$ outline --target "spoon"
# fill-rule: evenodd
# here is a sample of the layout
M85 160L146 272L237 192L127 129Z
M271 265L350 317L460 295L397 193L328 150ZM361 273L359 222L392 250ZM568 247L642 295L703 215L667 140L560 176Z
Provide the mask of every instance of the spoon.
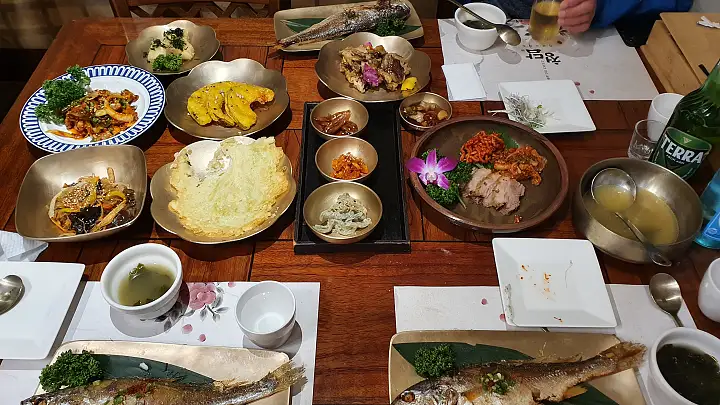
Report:
M684 327L678 316L678 313L682 305L683 300L681 295L681 291L678 283L671 275L664 273L658 273L651 278L649 285L651 295L658 306L665 312L672 316L675 322L678 327Z
M456 0L446 0L462 9L474 17L487 27L492 27L496 29L501 39L506 43L512 46L518 46L521 42L521 38L517 31L508 25L506 24L495 24L485 19Z
M603 185L609 185L621 188L629 192L634 204L637 192L637 187L635 182L629 174L622 170L617 168L607 168L597 173L594 177L591 184L591 193L594 200L600 205L604 207L595 195L596 188ZM661 253L657 247L649 241L645 235L631 222L627 218L623 213L615 211L615 215L625 223L639 241L643 244L648 256L655 264L666 267L672 266L672 262Z
M8 275L0 280L0 315L10 310L20 299L24 291L24 286L22 280L17 275Z

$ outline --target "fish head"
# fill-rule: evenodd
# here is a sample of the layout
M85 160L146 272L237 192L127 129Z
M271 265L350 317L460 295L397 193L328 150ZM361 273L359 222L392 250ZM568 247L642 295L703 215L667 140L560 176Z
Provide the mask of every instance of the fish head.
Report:
M465 405L466 402L464 398L451 384L446 383L441 380L426 380L411 387L402 392L390 405Z
M406 19L410 16L411 12L411 8L406 2L399 0L391 1L388 7L390 11L390 14L394 16L399 18Z

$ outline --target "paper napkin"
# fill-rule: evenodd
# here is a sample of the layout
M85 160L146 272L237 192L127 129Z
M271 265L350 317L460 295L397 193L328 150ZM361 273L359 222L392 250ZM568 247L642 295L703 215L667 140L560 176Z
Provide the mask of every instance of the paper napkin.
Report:
M710 21L706 16L702 16L700 21L697 22L697 24L703 26L711 28L720 28L720 23Z
M16 233L0 231L0 261L15 261L30 262L35 261L40 254L47 248L48 244L45 242L26 239Z
M474 63L465 63L461 64L442 65L442 67L445 77L450 101L476 101L483 100L487 98L486 92Z

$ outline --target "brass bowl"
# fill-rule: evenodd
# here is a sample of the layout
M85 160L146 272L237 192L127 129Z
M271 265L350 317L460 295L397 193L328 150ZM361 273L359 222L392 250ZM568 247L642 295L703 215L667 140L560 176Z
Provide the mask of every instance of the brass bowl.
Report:
M357 101L343 97L338 97L325 100L317 105L311 112L310 117L310 121L313 127L323 139L329 140L337 138L343 138L347 136L358 136L367 125L369 118L369 113L363 104ZM334 135L323 132L320 128L315 125L314 119L350 109L351 113L350 120L358 126L358 131L350 135Z
M442 109L448 112L448 117L444 120L440 122L448 121L452 116L452 105L447 99L437 94L429 92L420 92L422 93L417 93L406 98L402 101L399 107L400 116L406 126L414 130L424 131L433 127L431 126L421 126L406 118L402 113L403 109L412 105L417 104L423 101L427 103L431 103L435 104Z
M277 200L273 208L275 214L258 226L237 237L211 237L194 233L184 227L175 213L169 209L169 203L176 198L176 194L170 183L170 168L173 163L168 163L160 168L151 179L150 192L152 197L151 214L154 220L164 229L187 241L199 244L217 244L242 240L255 235L265 230L275 223L287 210L294 200L296 193L296 183L292 174L292 164L286 155L284 163L286 178L289 183L289 190ZM220 143L219 141L203 140L191 144L185 147L192 150L190 157L190 162L195 169L205 168L213 157ZM246 137L238 137L239 141L251 143L254 139Z
M350 181L361 182L371 175L378 163L378 154L374 147L368 142L359 138L346 136L330 140L322 144L318 149L315 156L315 162L316 166L324 178L331 182L342 181ZM350 152L355 158L360 158L365 162L368 167L368 173L358 178L350 180L339 179L331 176L332 170L332 161L340 156L340 155Z
M365 238L375 229L382 216L382 203L379 197L373 190L366 186L355 182L335 182L323 185L314 190L307 198L303 207L303 217L306 223L313 233L323 240L335 244L349 244L361 241ZM338 196L343 193L347 193L352 197L360 201L368 209L368 215L372 221L370 225L363 229L359 229L353 236L344 236L333 233L329 234L323 234L315 230L313 226L320 223L320 213L329 208L336 202Z
M101 146L90 148L83 148L45 156L34 162L26 174L18 195L15 216L16 231L25 238L53 242L81 242L103 238L117 233L133 224L143 209L147 185L147 170L145 156L140 148L130 145L120 145L116 146ZM137 215L129 222L113 228L91 233L67 236L61 235L61 231L48 217L49 204L52 199L61 189L63 185L76 182L78 178L94 174L106 178L108 166L114 170L116 182L123 184L134 190L137 207Z
M125 49L129 64L146 70L158 76L173 75L178 75L189 71L198 65L209 60L216 54L220 47L220 43L213 28L209 26L199 26L190 21L184 20L178 20L164 25L157 25L146 28L140 32L137 38L128 42ZM165 31L174 28L181 28L189 33L189 41L195 51L194 59L184 62L178 72L157 72L153 71L151 63L147 61L146 56L152 41L157 38L162 38Z
M319 79L328 89L340 95L364 102L383 102L400 100L423 89L430 81L431 60L427 54L416 50L406 39L396 36L381 37L372 33L360 32L351 35L342 40L335 40L323 46L318 56L318 60L314 66ZM366 43L370 42L373 46L383 45L386 51L395 53L407 60L411 69L410 76L418 78L416 86L412 91L404 92L399 90L390 92L382 88L362 93L351 86L341 71L341 57L339 52L346 47L355 47Z
M170 84L166 91L166 106L164 111L167 119L172 125L192 136L205 139L224 139L234 136L244 136L256 133L266 128L281 116L289 104L289 99L285 77L278 71L267 69L261 64L251 59L237 59L229 62L215 61L205 62L193 69L187 76L177 79ZM261 86L273 90L276 98L270 103L262 106L255 110L257 117L257 122L246 131L235 127L227 128L214 123L204 126L199 125L189 114L187 110L187 101L191 94L203 86L222 81L228 81L241 82Z
M612 232L591 216L584 203L583 196L588 192L593 178L600 170L611 167L625 170L635 181L638 188L644 188L666 202L674 212L678 220L679 234L677 242L667 245L657 245L658 249L671 260L681 259L692 244L702 226L703 219L701 202L694 189L673 172L650 162L627 158L612 158L594 164L583 174L573 196L573 224L578 233L585 237L603 252L624 261L635 263L651 263L643 246L639 241L626 238Z

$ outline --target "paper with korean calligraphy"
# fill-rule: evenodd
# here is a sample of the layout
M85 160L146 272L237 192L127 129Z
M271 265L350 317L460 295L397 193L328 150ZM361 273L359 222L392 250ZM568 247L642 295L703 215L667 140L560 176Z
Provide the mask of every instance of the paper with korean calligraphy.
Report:
M467 49L460 43L453 19L438 19L444 61L445 65L471 63L476 66L489 100L501 100L497 85L502 82L552 80L573 80L584 100L652 100L658 93L636 50L625 45L615 28L593 30L574 37L562 30L555 44L543 45L532 39L529 33L527 20L512 20L507 23L517 30L523 39L518 47L508 46L498 39L490 49L478 52Z

